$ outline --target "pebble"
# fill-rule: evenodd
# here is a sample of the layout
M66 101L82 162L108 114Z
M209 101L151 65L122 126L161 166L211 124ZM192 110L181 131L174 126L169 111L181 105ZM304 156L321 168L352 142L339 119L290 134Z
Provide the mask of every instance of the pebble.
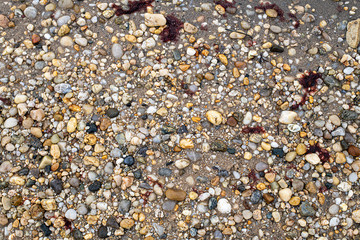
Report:
M186 192L180 189L176 189L170 188L168 189L167 189L165 193L166 197L170 200L179 201L184 201L186 197Z
M227 214L231 212L232 208L232 207L228 200L224 198L220 198L222 199L219 199L217 205L217 209L220 213L225 214Z
M306 155L305 156L306 161L313 165L319 164L321 160L320 160L319 156L315 153L311 153Z
M24 14L27 18L31 19L35 19L37 15L37 9L34 7L30 7L32 6L28 7L24 10Z
M120 44L113 44L112 48L111 49L112 54L114 58L119 59L123 56L123 52L122 48Z
M279 119L279 122L283 124L289 124L293 123L296 117L297 117L297 113L292 111L282 111Z

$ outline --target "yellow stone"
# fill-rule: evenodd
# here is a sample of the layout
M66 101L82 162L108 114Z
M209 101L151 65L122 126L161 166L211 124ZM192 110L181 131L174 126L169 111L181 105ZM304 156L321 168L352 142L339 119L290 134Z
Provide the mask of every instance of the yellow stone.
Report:
M180 70L184 71L184 72L188 70L190 67L190 65L188 64L181 64L183 65L179 65Z
M307 151L307 146L306 148L305 144L301 143L297 145L296 149L296 153L299 155L304 155Z
M220 125L222 123L223 119L222 114L217 111L213 110L211 110L207 112L206 115L205 115L209 122L210 122L215 125Z
M192 201L193 200L197 199L198 195L197 193L192 191L192 192L189 193L189 197Z
M194 148L194 144L192 140L190 139L181 139L179 144L181 148L185 149L189 149Z
M90 156L85 156L83 160L84 164L87 165L92 165L96 167L99 167L100 163L98 159L96 157Z
M271 149L271 145L269 143L263 142L262 141L261 146L265 151L270 151Z
M298 206L300 203L300 197L295 196L291 198L289 202L292 206Z
M256 186L257 189L261 191L265 189L266 187L267 186L263 183L258 183Z
M245 152L244 155L244 159L249 160L252 158L252 154L249 152Z
M93 134L89 134L85 136L84 139L84 143L90 145L95 145L97 141L97 137Z
M73 117L71 118L70 119L67 125L67 130L70 134L71 133L75 132L77 125L77 119Z
M228 65L228 61L227 57L223 54L219 54L218 56L220 60L224 65Z

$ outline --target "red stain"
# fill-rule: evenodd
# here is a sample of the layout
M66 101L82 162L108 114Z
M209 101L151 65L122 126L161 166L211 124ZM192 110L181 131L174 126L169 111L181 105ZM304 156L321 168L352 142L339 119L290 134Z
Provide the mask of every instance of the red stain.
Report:
M128 10L123 9L122 7L114 4L112 6L115 10L116 8L115 14L118 16L126 14L131 14L139 11L144 10L154 2L154 0L142 0L138 1L129 1L128 6Z
M241 132L246 134L251 133L251 134L254 133L264 133L266 132L264 128L260 126L253 127L249 127L247 126L243 128Z
M226 9L230 7L230 8L234 8L235 6L235 2L231 2L224 0L216 0L215 3L222 6L222 7Z
M173 15L168 15L167 17L166 15L167 25L163 30L160 35L163 42L176 41L178 38L179 32L183 26L183 22Z
M271 4L267 2L268 3L261 3L260 5L256 6L255 7L256 11L258 9L264 10L262 11L266 11L268 9L272 9L276 11L281 21L285 21L284 12L279 6L275 4Z
M309 70L308 72L303 74L299 81L299 82L303 88L304 88L305 92L300 103L291 106L291 109L294 110L303 105L304 105L307 99L308 94L314 93L316 91L317 83L318 85L317 80L322 78L322 75L319 73L314 73L313 71Z
M309 147L309 148L306 153L306 154L313 153L317 153L319 156L320 160L324 163L324 162L328 162L328 161L330 157L330 156L329 152L325 149L320 147L319 143L317 143L314 145Z

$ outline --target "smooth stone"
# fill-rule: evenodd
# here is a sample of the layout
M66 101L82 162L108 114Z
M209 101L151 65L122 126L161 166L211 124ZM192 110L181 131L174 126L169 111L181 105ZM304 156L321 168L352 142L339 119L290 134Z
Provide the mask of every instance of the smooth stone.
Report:
M222 198L218 201L217 208L217 209L220 213L225 214L230 213L232 209L232 207L228 200L224 198Z
M357 19L353 21L350 21L347 25L346 40L350 47L353 48L357 48L359 44L360 40L360 18Z
M306 162L307 161L313 165L319 164L321 160L320 160L319 156L315 153L312 153L305 155Z
M170 188L166 190L165 194L168 199L176 201L181 201L185 200L186 196L186 192L180 189L174 189Z
M68 209L65 214L65 217L70 220L75 220L77 218L77 214L76 210L72 209Z
M289 124L293 123L293 122L297 116L298 116L296 112L290 111L282 111L279 119L279 122L283 124Z
M28 7L24 10L24 15L28 18L32 19L36 18L37 12L36 8L34 7L30 7L32 6Z
M122 57L123 56L123 52L122 48L120 44L113 44L112 48L111 49L112 54L114 58L118 59Z

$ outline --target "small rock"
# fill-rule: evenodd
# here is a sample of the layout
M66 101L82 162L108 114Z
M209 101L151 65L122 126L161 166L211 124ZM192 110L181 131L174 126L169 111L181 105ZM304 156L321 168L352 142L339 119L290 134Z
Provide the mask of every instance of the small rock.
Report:
M349 22L347 26L346 39L347 42L351 48L357 48L359 44L360 40L360 18L357 19Z
M293 123L293 122L297 116L297 113L292 111L282 111L281 116L280 114L279 122L283 124L289 124Z
M310 204L310 203L306 201L301 204L299 209L301 216L306 217L311 217L315 216L315 212L316 213L314 209Z
M129 229L134 226L135 223L133 219L127 218L125 219L124 219L120 222L120 226L125 229Z
M320 160L319 156L315 153L309 153L311 154L307 154L305 157L306 161L307 161L313 165L319 164L321 160Z
M292 193L291 189L287 188L283 188L285 189L281 189L279 192L279 195L280 199L286 202L287 202L291 199Z
M226 214L230 213L232 209L232 207L228 200L224 198L221 198L218 202L217 206L217 210L221 213Z
M209 110L211 111L207 111L206 115L205 115L209 122L210 122L215 125L220 125L222 123L223 119L222 114L217 111L213 110Z
M28 7L24 10L24 15L28 18L32 19L36 18L37 12L36 8L34 7L30 7L32 6Z
M122 48L120 44L113 44L112 49L111 47L112 54L114 58L119 59L123 56L123 52Z
M186 196L186 192L180 189L176 189L170 188L166 190L165 194L168 199L176 201L181 201L185 200Z
M166 18L161 14L154 14L146 13L144 14L145 20L145 25L149 26L147 27L152 27L165 26L166 24Z

